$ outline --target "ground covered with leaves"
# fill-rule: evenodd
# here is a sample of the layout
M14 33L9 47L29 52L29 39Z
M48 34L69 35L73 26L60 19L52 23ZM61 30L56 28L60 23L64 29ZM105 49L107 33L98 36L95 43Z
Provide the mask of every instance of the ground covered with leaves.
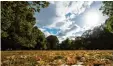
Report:
M102 51L98 50L76 50L70 51L72 50L69 50L65 51L1 51L1 66L113 66L113 51L111 50L100 50Z

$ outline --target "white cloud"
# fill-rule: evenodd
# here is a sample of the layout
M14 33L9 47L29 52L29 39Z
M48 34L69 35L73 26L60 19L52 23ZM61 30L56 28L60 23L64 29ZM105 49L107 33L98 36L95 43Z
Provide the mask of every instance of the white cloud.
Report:
M61 39L61 41L67 38L67 37L74 38L71 36L80 36L80 33L78 34L77 32L82 32L88 28L86 25L86 28L84 24L83 28L79 27L81 26L76 23L78 23L75 18L79 15L85 12L85 10L86 10L90 7L93 2L91 1L50 1L51 4L50 5L48 8L44 8L41 12L34 16L38 17L37 18L38 21L39 19L38 26L41 26L39 27L44 29L41 29L46 35L47 36L53 33L50 33L42 27L47 27L51 29L52 28L60 29L59 33L58 31L59 34L57 35L60 41ZM102 18L101 22L103 20ZM71 20L74 19L76 20Z
M76 15L84 12L86 10L84 9L90 6L88 5L84 7L82 6L87 3L89 4L88 2L80 1L74 2L76 1L71 2L73 1L69 2L71 1L66 1L62 2L55 2L56 10L56 16L52 19L53 21L53 23L48 26L51 27L58 27L54 25L62 22L64 22L64 26L66 22L64 21L69 21L69 19L75 18ZM70 13L71 14L70 17L66 18L65 14L66 15L67 14ZM92 2L90 2L91 5Z
M55 2L53 1L49 1L50 4L55 4Z
M67 1L69 2L65 1L67 2L57 2L56 5L56 10L57 18L54 18L55 23L54 21L52 25L51 23L52 28L53 26L61 29L60 33L60 37L64 39L61 40L68 38L67 37L75 36L73 34L80 31L82 28L79 27L75 22L75 21L70 20L77 17L76 16L84 12L86 8L88 8L91 4L93 2L85 2L81 1L75 2L71 2ZM70 12L70 15L68 15L66 14L69 14ZM66 15L67 15L69 17L66 17ZM58 24L61 26L59 27L58 25ZM62 23L62 25L60 25L60 24ZM56 25L57 23L57 27Z
M68 6L70 2L71 1L66 1L62 2L56 2L56 15L59 16L65 16Z

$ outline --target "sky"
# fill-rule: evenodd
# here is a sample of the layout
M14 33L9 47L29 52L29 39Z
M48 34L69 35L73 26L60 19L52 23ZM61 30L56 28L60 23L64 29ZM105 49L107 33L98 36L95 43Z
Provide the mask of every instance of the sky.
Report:
M38 13L37 11L35 14L36 20L36 24L34 25L38 26L39 29L43 32L44 32L44 33L46 37L50 35L53 35L57 36L60 41L62 41L66 39L67 38L73 39L77 36L81 36L83 32L87 31L86 30L94 28L96 26L103 24L108 17L107 16L102 14L102 11L99 10L100 6L101 8L102 2L100 1L50 1L49 0L50 4L47 8L41 9L42 10Z

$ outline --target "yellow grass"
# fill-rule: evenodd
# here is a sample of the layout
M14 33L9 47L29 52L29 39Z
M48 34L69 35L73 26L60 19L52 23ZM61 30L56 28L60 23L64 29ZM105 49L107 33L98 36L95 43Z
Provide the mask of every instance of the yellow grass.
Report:
M63 51L59 50L53 51L54 50L47 51L35 50L31 51L33 50L28 51L26 50L27 51L23 50L25 51L19 50L21 51L1 51L1 66L53 66L68 65L74 65L79 63L77 62L83 62L82 65L85 66L91 66L91 65L93 66L97 64L98 66L99 64L102 65L113 66L113 50L61 50Z

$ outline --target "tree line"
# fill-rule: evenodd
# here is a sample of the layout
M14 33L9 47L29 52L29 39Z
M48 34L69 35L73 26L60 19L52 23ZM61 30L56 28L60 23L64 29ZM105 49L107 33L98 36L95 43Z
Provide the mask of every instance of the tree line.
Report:
M36 12L40 12L42 8L45 8L49 6L49 2L43 1L30 1L32 2L24 1L20 1L18 2L14 1L10 1L4 2L6 1L2 2L1 3L1 50L70 50L87 49L91 50L90 49L94 50L95 49L113 49L113 6L113 2L111 1L105 1L101 2L104 4L100 9L103 13L104 15L108 15L109 17L105 22L105 23L92 29L88 30L87 30L79 37L75 37L75 40L71 40L68 38L60 43L57 37L53 35L51 35L47 37L45 37L44 33L36 26L34 26L36 22L36 18L34 17L34 13Z

